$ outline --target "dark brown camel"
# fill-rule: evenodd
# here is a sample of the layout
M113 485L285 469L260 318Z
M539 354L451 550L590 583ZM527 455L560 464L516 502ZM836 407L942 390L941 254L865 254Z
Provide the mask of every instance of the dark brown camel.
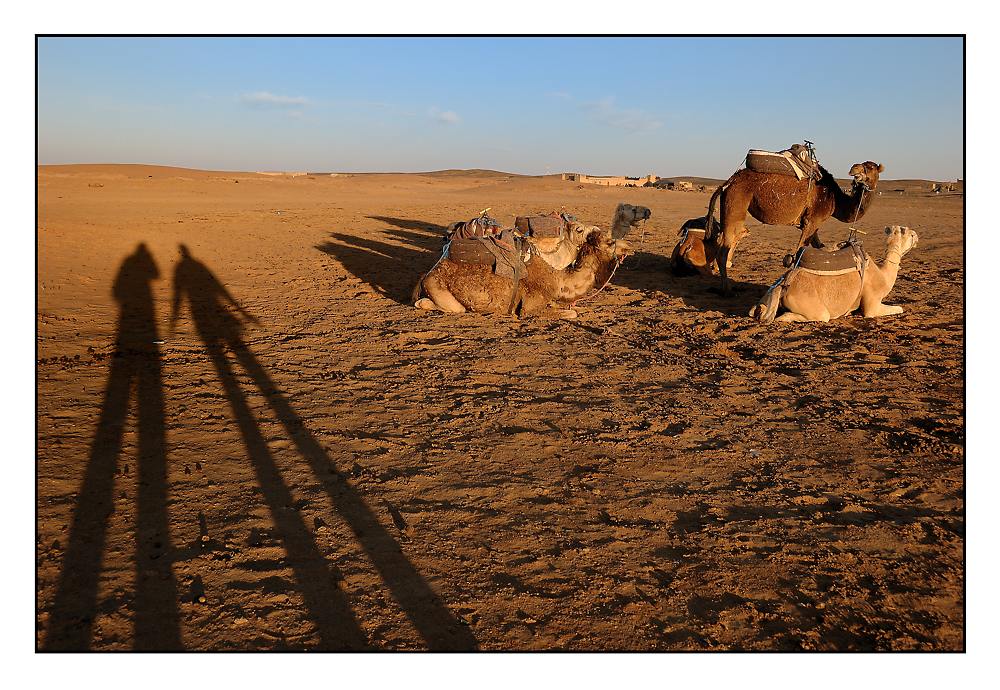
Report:
M831 216L845 223L852 223L862 218L872 201L883 165L868 161L853 165L849 173L855 179L850 194L845 193L831 174L820 165L821 178L818 182L810 179L799 180L792 176L741 169L714 192L709 204L706 222L713 216L716 201L721 195L720 212L721 239L716 260L722 280L722 292L727 295L730 290L727 268L737 244L748 232L744 223L748 212L761 223L772 225L797 225L801 231L798 248L808 243L815 247L822 247L818 234L819 226Z

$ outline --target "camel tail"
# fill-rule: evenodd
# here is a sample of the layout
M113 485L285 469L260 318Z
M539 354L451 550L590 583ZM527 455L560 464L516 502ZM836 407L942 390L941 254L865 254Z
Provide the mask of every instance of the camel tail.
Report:
M731 183L735 177L739 174L740 170L737 170L728 180L717 188L710 199L706 216L705 217L705 240L712 240L715 234L712 222L716 203L721 194ZM720 228L721 226L721 217L720 219Z
M423 281L427 274L425 273L420 276L414 289L411 296L411 302L414 304L419 300L423 291Z
M760 301L751 309L750 316L763 323L768 324L774 321L779 307L784 290L784 277L771 286Z

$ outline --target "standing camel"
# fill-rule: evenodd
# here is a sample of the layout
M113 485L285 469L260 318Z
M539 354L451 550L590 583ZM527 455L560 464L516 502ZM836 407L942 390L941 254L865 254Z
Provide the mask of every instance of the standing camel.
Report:
M711 198L706 217L706 228L713 216L716 200L720 197L721 242L716 260L722 280L722 294L729 294L730 286L727 269L738 242L749 233L745 226L745 219L748 212L761 223L772 225L797 225L801 231L797 249L808 243L818 248L823 246L818 237L819 226L831 216L845 223L853 223L863 217L875 196L874 192L884 165L868 161L852 165L850 173L854 180L850 194L845 193L831 174L820 165L821 178L816 182L809 178L800 180L792 176L773 173L762 173L745 168L738 171L725 183L716 190Z

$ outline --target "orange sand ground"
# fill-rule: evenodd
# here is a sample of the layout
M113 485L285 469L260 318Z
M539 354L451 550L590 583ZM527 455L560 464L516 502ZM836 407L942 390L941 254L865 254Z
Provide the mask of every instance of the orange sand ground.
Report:
M739 247L732 275L743 289L733 300L708 291L713 281L669 276L665 264L681 221L705 212L707 194L583 186L558 180L487 173L280 177L141 166L94 165L39 167L38 272L37 641L41 648L379 649L958 650L964 647L963 199L889 181L859 228L878 233L885 224L908 224L921 235L888 302L905 306L899 318L762 326L744 315L781 270L780 258L798 239L791 227L755 227ZM573 321L547 314L529 320L421 312L407 302L415 280L436 260L442 226L484 209L509 224L513 214L565 207L585 221L606 226L619 200L650 206L654 217L629 237L641 251ZM829 243L846 237L846 226L830 219L820 235ZM175 282L182 298L176 333L168 331ZM881 235L868 234L867 247L881 257ZM191 256L175 274L182 242Z

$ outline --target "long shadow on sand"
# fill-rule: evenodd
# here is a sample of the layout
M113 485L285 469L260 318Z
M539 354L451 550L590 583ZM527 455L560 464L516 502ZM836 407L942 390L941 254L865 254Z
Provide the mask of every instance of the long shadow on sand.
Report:
M397 541L389 534L347 478L336 470L335 463L243 340L241 318L253 320L205 265L197 260L182 246L182 257L175 270L174 320L182 300L187 298L196 329L221 380L260 487L286 551L311 620L316 624L322 649L356 649L368 647L367 639L354 615L344 592L338 588L330 567L298 512L284 509L293 503L291 490L284 481L233 368L232 355L271 408L319 484L323 487L338 516L345 522L411 623L431 650L476 650L477 642L465 625L461 624L403 554Z
M716 311L728 316L747 316L750 310L767 290L770 284L732 281L734 293L731 297L723 297L719 290L720 280L718 276L707 278L700 276L675 276L669 264L669 257L645 252L640 252L629 258L615 274L612 283L637 290L663 293L679 298L687 305L703 311Z
M330 240L315 246L318 250L331 255L341 263L345 269L374 288L381 294L401 304L410 305L413 289L421 275L432 267L440 254L443 242L444 227L422 221L376 216L369 217L398 227L385 229L380 232L389 242L339 232L331 233Z
M160 276L157 266L144 243L123 261L113 284L113 295L120 307L116 341L99 420L72 519L67 550L53 602L44 650L89 650L98 609L98 591L110 515L115 511L114 488L133 388L136 396L136 421L138 440L135 553L134 648L140 650L169 650L181 648L176 580L170 564L171 547L167 511L167 456L162 369L151 283Z

